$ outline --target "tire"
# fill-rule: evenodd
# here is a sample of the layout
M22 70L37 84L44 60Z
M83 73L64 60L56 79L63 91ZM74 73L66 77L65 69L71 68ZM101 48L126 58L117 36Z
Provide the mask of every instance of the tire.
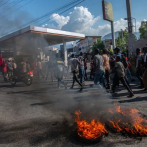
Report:
M9 80L12 86L13 84L13 86L16 85L16 78L13 76L12 75L9 79Z
M33 79L31 77L27 77L25 81L25 83L28 87L29 86L32 84Z

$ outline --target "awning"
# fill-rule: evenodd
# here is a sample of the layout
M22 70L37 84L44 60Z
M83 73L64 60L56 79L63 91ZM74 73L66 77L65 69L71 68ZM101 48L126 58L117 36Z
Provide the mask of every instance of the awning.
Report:
M84 39L86 35L78 33L70 32L59 30L52 29L39 27L34 26L30 26L25 28L9 34L1 38L0 39L0 46L2 50L13 50L15 47L17 51L18 50L27 50L27 48L29 48L28 51L33 48L41 48L54 45L63 43L64 42L77 41L75 40Z

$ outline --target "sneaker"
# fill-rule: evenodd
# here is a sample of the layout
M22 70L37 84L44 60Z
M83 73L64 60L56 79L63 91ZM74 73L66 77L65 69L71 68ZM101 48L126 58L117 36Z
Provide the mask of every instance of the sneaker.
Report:
M82 86L85 86L85 82L84 83L83 81Z
M134 82L135 80L136 79L131 79L131 82Z
M114 94L115 92L116 91L110 90L109 93Z
M139 86L137 87L139 88L143 88L145 87L141 85Z
M133 93L131 94L128 96L126 97L131 98L135 95Z
M81 92L83 89L83 85L80 89Z

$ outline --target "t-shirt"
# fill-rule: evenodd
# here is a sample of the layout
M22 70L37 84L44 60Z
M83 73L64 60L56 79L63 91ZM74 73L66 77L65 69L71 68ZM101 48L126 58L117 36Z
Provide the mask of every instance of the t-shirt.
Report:
M78 64L79 62L77 58L72 58L69 60L69 64L71 65L71 72L78 70L77 69Z
M84 67L84 58L81 56L80 55L78 59L80 64L79 63L79 67Z
M95 73L96 71L96 73L100 73L104 72L103 63L103 57L100 55L95 55L94 58L94 62L96 65Z
M103 54L103 62L104 60L103 64L103 68L106 70L110 70L109 59L109 58L107 54Z
M125 70L124 66L122 62L116 62L115 64L115 68L117 68L116 72L118 77L121 78L119 77L124 77L125 75Z
M137 55L136 63L136 67L138 67L138 63L140 59L140 62L142 60L141 57L142 59L141 55Z

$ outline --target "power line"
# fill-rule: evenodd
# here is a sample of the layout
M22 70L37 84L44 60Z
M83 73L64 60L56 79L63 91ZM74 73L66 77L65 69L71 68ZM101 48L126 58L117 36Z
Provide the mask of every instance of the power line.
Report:
M58 8L48 13L47 13L44 15L36 19L34 19L34 20L27 23L21 26L20 29L30 25L35 22L40 21L40 20L45 18L54 13L57 13L57 11L60 11L66 8L67 7L68 7L80 1L82 0L74 0L75 1L69 2L71 3L65 4L65 5ZM15 30L17 29L10 31L12 32L16 31L19 29ZM10 34L8 33L4 35ZM81 1L85 1L83 0ZM72 6L72 7L73 7L74 6Z
M5 13L5 12L15 6L19 3L23 1L24 0L20 0L18 1L12 6L5 10L6 11L1 12L1 14Z
M21 6L17 9L16 9L10 13L6 15L5 16L5 17L13 13L23 7L32 2L34 0L31 0L25 4Z
M76 0L75 2L75 0L59 8L57 8L57 9L45 14L45 15L42 16L36 19L35 19L32 21L23 25L24 26L29 25L27 24L31 24L38 21L43 19L54 13L58 11L62 11L60 10L67 8L65 7L69 7L69 6L74 4L75 3L79 1L82 1L80 0Z
M3 9L2 7L1 12L6 10L18 1L20 1L18 0L17 1L13 1L8 4L5 6L3 6Z
M8 0L0 6L0 8L4 5L8 3L10 1Z

